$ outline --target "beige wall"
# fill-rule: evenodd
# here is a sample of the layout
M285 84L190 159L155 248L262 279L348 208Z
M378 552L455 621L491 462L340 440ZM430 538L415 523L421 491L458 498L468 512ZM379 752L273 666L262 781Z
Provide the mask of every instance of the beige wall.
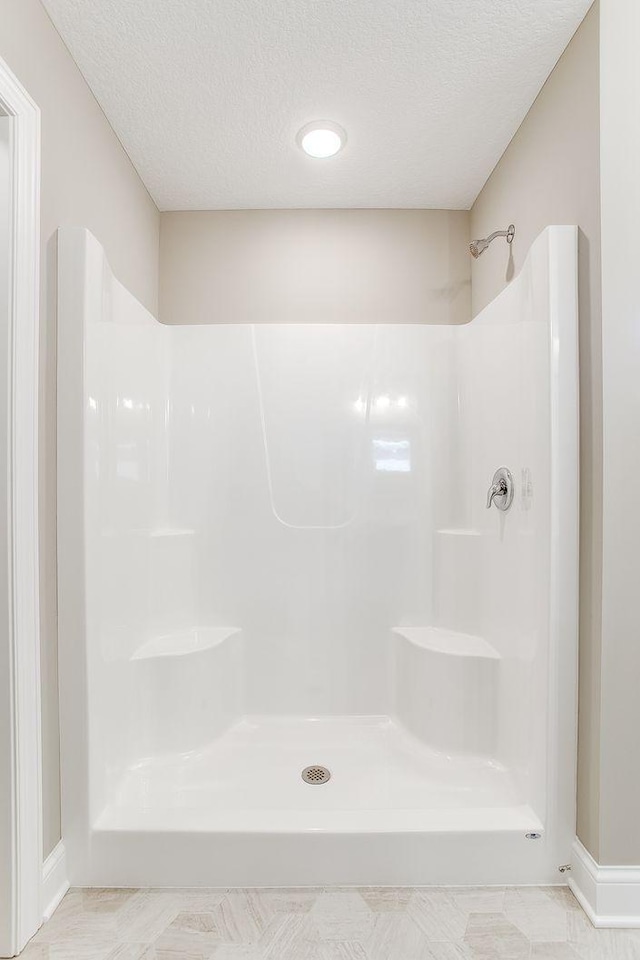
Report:
M600 696L602 562L602 351L600 250L599 91L599 6L594 4L475 203L471 216L471 233L480 237L513 221L517 231L510 260L506 244L497 242L473 265L472 292L474 314L496 295L520 266L534 237L548 224L577 224L580 229L580 293L581 455L580 684L578 798L578 836L598 861L600 857ZM634 862L640 862L640 851L636 851Z
M44 854L52 849L60 835L56 606L56 404L55 231L60 224L86 225L103 243L117 276L153 311L157 309L159 213L38 0L3 0L0 34L0 54L42 110L42 185L41 208L42 249L41 336L41 469L40 482L41 524L43 739Z
M636 492L640 470L640 288L638 282L638 217L640 213L640 72L638 68L638 40L640 36L640 5L637 0L601 0L601 121L603 425L603 555L600 806L600 862L607 864L640 864L640 753L637 739L640 729L640 606L638 602L639 579L640 509Z
M277 210L165 213L161 216L160 320L170 323L258 322L397 322L460 323L470 319L470 257L468 253L469 214L465 211L343 209L339 210Z

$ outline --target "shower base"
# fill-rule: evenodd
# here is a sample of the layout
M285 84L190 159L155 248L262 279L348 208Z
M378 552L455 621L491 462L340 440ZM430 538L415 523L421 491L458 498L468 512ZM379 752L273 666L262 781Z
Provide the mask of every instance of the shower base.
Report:
M393 719L385 716L332 718L246 717L215 741L192 753L151 758L128 769L91 831L91 855L75 883L133 885L243 885L472 883L541 881L556 879L545 859L546 841L542 825L531 809L520 802L511 773L498 763L487 758L450 756L428 749ZM315 764L329 768L332 778L322 785L303 782L302 769ZM543 835L535 843L525 838L531 831Z

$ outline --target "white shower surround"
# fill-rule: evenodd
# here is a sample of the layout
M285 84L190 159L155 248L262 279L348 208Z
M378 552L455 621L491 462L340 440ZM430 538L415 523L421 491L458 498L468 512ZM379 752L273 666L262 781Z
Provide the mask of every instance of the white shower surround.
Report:
M577 597L577 230L551 226L535 241L520 276L469 325L161 325L113 278L99 243L85 229L63 228L59 234L59 585L63 823L73 885L242 885L557 882L575 836L575 740ZM509 466L516 481L516 499L506 515L484 505L494 469ZM310 763L331 767L332 779L321 787L307 786L299 774Z

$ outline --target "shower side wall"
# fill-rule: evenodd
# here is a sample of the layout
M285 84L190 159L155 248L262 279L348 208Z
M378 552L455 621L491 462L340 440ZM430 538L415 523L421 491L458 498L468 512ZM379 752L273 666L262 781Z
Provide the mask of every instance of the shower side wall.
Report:
M460 386L458 436L463 447L469 497L466 510L472 559L466 565L471 581L462 580L460 587L474 605L473 616L477 632L491 644L499 656L500 677L494 705L495 723L494 756L516 775L521 793L544 822L546 813L548 748L546 724L540 720L547 715L550 644L549 621L549 565L551 534L551 467L550 458L551 334L545 265L536 262L547 253L533 250L531 269L469 325L457 331L457 367ZM505 514L485 503L495 470L503 465L511 471L515 488L514 502ZM526 283L533 274L537 284Z
M535 241L519 276L467 326L456 328L456 393L458 456L466 475L466 496L458 496L458 514L449 500L443 508L449 520L454 516L454 531L437 531L436 539L451 541L447 568L440 551L435 552L434 607L437 621L462 630L469 624L495 648L500 658L500 680L496 708L496 757L516 773L521 791L553 837L570 837L575 827L575 776L578 568L578 360L577 227L548 227ZM486 509L485 500L495 469L508 466L515 480L515 500L507 513ZM458 571L458 591L449 591ZM466 624L454 622L461 610Z

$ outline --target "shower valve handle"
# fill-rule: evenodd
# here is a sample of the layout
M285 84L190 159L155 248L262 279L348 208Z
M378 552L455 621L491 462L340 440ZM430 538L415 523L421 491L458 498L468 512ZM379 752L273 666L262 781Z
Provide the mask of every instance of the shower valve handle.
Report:
M488 492L486 508L488 509L492 506L493 501L496 496L504 496L507 492L507 485L505 480L501 479L498 483L493 483Z
M494 474L487 496L486 508L490 509L493 504L501 511L507 511L512 504L514 493L514 484L511 472L505 467L500 467Z

